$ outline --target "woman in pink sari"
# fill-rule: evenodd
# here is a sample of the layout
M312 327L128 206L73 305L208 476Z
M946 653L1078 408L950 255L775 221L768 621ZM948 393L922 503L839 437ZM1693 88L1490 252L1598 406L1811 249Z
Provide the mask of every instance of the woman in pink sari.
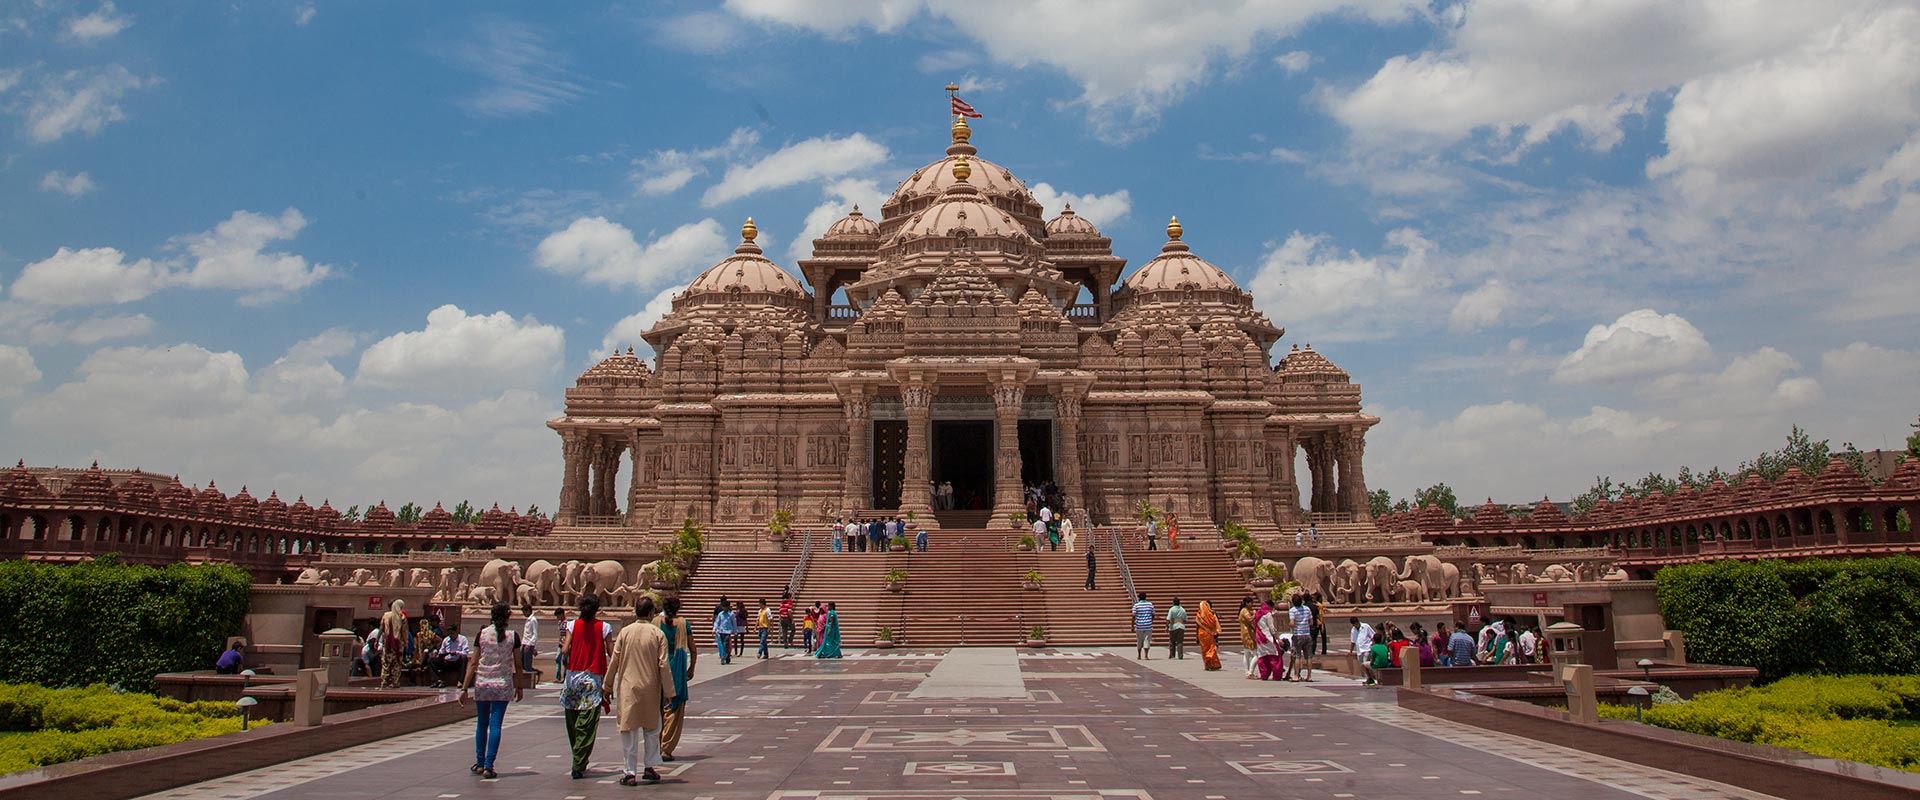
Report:
M1285 676L1281 655L1282 637L1279 622L1280 617L1269 600L1264 601L1255 622L1256 650L1256 665L1260 680L1273 680Z

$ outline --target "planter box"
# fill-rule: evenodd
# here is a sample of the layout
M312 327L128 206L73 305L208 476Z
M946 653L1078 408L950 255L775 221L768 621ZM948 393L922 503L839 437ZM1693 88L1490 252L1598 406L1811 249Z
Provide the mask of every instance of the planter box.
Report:
M1043 584L1040 582L1030 582L1024 582L1024 588L1027 590L1037 591L1043 589Z
M1270 588L1276 585L1276 580L1269 577L1256 577L1251 581L1251 585L1258 589L1265 589Z
M873 647L877 649L890 649L894 647L894 641L890 639L876 639L874 642Z
M903 591L903 584L895 583L888 583L883 585L883 587L886 591L896 593Z
M1047 640L1043 639L1028 639L1025 643L1026 646L1032 648L1043 648L1047 646Z

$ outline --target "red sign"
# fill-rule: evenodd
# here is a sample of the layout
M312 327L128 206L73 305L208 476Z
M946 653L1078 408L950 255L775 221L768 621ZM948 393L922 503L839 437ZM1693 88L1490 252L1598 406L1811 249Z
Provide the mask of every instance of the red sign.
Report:
M369 596L368 601L367 610L372 611L378 611L382 609L383 605L383 598L380 596Z
M1545 592L1535 592L1533 595L1533 605L1537 607L1545 607L1549 605L1548 600L1548 594Z

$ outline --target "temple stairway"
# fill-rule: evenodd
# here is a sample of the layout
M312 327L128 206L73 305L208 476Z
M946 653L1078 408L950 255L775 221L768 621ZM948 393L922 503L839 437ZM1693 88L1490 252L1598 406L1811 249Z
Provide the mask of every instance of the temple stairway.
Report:
M785 588L800 557L799 551L789 552L722 552L710 551L703 553L680 593L683 614L693 623L693 631L703 648L712 646L712 611L722 595L731 602L741 602L746 606L750 623L757 611L759 600L763 599L777 612L781 592ZM772 636L777 643L777 628Z

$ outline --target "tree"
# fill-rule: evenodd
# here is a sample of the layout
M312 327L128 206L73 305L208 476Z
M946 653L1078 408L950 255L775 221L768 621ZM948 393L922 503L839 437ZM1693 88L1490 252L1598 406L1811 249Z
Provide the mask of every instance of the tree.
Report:
M1407 499L1400 499L1394 503L1392 510L1395 513L1403 513L1412 510L1413 506Z
M1415 495L1415 502L1417 506L1423 507L1431 503L1438 506L1450 516L1457 518L1462 516L1454 490L1445 483L1441 482L1417 491Z
M1385 489L1376 489L1368 492L1368 500L1370 513L1373 517L1378 518L1390 513L1392 504L1390 493Z
M463 500L450 512L456 524L469 524L478 518L479 512L469 501Z
M1601 502L1621 499L1624 495L1625 486L1616 486L1610 476L1596 476L1594 486L1573 499L1571 506L1575 516L1582 516L1588 513Z
M406 502L396 514L396 521L403 523L417 523L420 519L423 512L420 506L411 502Z
M360 517L360 507L357 505L353 505L342 514L343 518L347 521L359 521Z
M529 504L524 516L546 520L546 515L538 508L537 504Z
M1906 439L1908 456L1913 457L1920 458L1920 419L1910 426L1917 431Z
M1640 498L1648 498L1656 493L1663 494L1670 494L1677 491L1679 485L1677 481L1670 479L1659 473L1650 472L1632 486L1622 486L1622 496L1630 495Z

